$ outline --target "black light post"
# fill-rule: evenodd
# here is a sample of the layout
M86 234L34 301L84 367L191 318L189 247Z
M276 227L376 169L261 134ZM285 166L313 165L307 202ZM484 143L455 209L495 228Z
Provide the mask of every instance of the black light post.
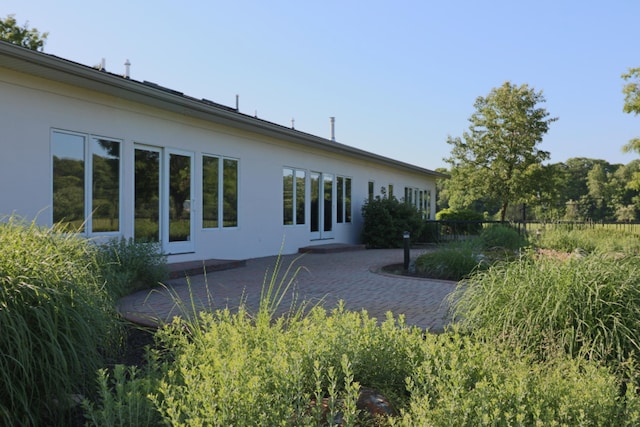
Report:
M404 254L404 270L405 272L409 270L410 258L410 235L409 231L405 231L403 232Z

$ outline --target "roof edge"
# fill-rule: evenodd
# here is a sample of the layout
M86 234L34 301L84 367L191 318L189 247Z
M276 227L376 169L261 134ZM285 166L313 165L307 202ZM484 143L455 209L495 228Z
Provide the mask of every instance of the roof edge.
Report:
M242 113L233 108L204 99L199 99L185 95L180 92L146 81L139 81L88 66L50 54L31 50L11 43L0 41L0 65L12 69L46 79L78 86L149 105L216 123L230 126L291 142L382 164L398 167L437 178L447 178L445 174L377 154L284 126ZM12 60L3 60L3 56Z

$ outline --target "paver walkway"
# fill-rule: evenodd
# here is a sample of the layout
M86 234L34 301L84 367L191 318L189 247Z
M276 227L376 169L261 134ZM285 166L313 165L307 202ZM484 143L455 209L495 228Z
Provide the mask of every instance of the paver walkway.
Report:
M389 310L396 316L404 314L406 324L418 326L432 332L440 332L445 325L448 306L445 298L455 287L455 282L417 278L386 274L380 271L383 266L403 263L404 253L402 249L384 249L329 253L311 253L252 259L245 261L247 266L167 281L166 287L139 292L128 296L119 301L118 308L125 318L141 324L152 325L169 321L175 316L192 313L191 302L196 306L196 310L225 308L236 309L243 300L249 311L257 310L264 282L268 284L279 258L281 268L279 282L291 264L293 271L299 268L294 280L295 289L289 293L281 305L282 310L289 308L293 297L299 302L321 303L328 309L335 307L338 301L343 300L347 309L359 311L364 309L371 316L383 321ZM416 257L421 251L412 249L411 258Z

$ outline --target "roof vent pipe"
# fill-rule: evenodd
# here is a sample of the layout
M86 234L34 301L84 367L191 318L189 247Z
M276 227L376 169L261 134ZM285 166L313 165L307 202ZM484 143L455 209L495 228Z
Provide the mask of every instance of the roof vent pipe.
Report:
M102 71L106 71L106 59L102 57L99 70Z
M336 141L335 136L335 117L330 117L330 129L331 141Z
M236 111L239 111L239 96L240 95L236 94L236 108L235 106Z
M128 58L124 64L125 68L124 78L129 79L130 77L130 68L131 64L129 60Z

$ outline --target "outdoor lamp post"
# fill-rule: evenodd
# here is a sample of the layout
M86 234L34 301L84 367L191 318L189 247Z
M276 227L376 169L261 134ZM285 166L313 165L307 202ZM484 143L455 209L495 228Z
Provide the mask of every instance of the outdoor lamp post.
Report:
M404 270L407 271L409 270L410 256L410 235L409 231L405 231L403 232L404 254Z

